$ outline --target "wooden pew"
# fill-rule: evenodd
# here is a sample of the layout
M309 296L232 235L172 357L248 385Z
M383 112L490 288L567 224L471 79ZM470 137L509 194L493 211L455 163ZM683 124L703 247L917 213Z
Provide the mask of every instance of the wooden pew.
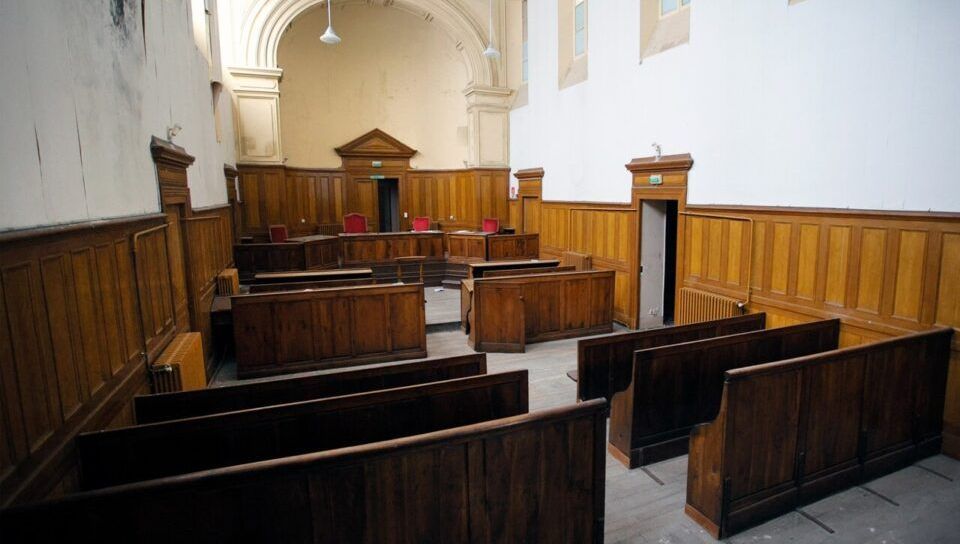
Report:
M486 374L486 354L467 355L391 364L303 377L279 379L191 391L135 396L134 403L137 424L151 423L309 400L440 381Z
M737 334L637 351L634 355L631 381L624 392L615 396L611 403L610 424L610 453L625 465L632 468L684 454L688 451L690 429L695 425L713 419L719 408L725 370L832 350L838 347L840 321L835 319Z
M281 292L234 296L232 300L234 338L238 378L243 378L405 359L425 358L427 354L424 299L422 283L347 287L308 291Z
M522 275L567 272L575 271L573 267L566 267L557 266L545 268L526 268L494 270L487 271L484 275L485 278L506 277ZM465 333L469 333L469 320L471 309L473 290L473 279L461 280L461 328Z
M611 332L613 319L614 272L609 270L526 275L512 277L474 280L469 321L469 344L478 351L522 352L529 343Z
M411 542L603 542L605 454L605 403L600 400L406 438L86 492L52 501L0 511L0 542L62 541L67 527L71 538L84 541L156 543L233 542L374 542L387 544ZM574 436L578 447L569 447Z
M639 331L620 333L578 341L577 372L577 398L582 401L597 398L605 398L611 401L616 394L626 389L631 379L634 352L639 350L739 333L765 329L765 313L757 313L711 321Z
M348 269L341 269L318 271L293 271L283 272L261 273L256 274L250 282L254 284L275 283L291 283L355 279L365 279L372 278L373 271L368 268L352 268Z
M289 282L271 283L253 284L248 287L251 294L282 291L291 291L311 289L323 289L339 287L347 287L363 285L374 285L376 281L372 278L361 278L357 279L339 279L301 282Z
M522 414L528 412L528 379L526 370L521 370L313 400L81 434L77 440L83 489L91 489L264 460L381 441Z
M895 470L940 450L946 379L952 329L938 329L814 355L727 371L719 412L712 422L697 426L691 433L686 512L716 538L723 538L742 529L858 483Z

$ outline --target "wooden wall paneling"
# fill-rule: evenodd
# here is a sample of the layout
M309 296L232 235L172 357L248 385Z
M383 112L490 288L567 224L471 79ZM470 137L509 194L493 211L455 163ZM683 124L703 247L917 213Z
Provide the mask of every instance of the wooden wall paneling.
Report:
M132 249L133 233L155 227L159 233L167 228L162 214L134 218L38 229L0 235L0 404L0 507L75 490L77 467L71 440L79 431L99 428L115 421L133 394L145 386L146 378L142 362L143 338ZM160 237L152 244L165 261L166 241ZM172 318L172 307L167 299L168 318Z

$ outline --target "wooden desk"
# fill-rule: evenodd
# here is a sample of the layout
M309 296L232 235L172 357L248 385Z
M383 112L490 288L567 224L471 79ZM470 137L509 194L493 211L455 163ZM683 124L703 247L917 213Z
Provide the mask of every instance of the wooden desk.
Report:
M340 251L338 238L334 236L316 235L289 239L283 243L259 243L234 245L234 258L241 277L246 279L260 272L271 272L336 268L338 264Z
M370 278L372 275L372 270L368 268L355 268L353 269L340 269L316 271L302 271L263 273L256 274L253 279L252 283L258 284L263 283L274 283L297 282L354 279Z
M309 270L335 268L339 265L340 247L338 236L320 235L310 235L301 237L289 238L287 242L303 243L303 248L305 269Z
M525 269L548 268L559 266L559 260L553 259L547 259L543 260L526 260L504 261L467 263L468 272L467 279L474 279L483 277L485 272L495 270L518 269Z
M469 232L461 231L446 234L449 251L449 261L453 263L462 263L501 260L513 260L525 258L534 259L539 258L539 234L493 234L478 232Z
M427 262L432 261L443 261L444 257L443 248L443 233L438 231L415 232L339 234L344 266L388 265L394 268L397 257L423 256Z

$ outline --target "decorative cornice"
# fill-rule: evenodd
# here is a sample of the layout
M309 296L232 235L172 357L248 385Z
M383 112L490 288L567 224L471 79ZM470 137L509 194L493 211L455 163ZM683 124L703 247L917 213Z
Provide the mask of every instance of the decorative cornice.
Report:
M636 158L626 165L626 169L635 174L667 172L684 172L689 171L693 164L693 160L691 154L680 154L676 155L669 155L658 157L650 157Z
M153 136L151 139L151 153L156 164L175 168L185 169L195 162L195 157L188 154L185 149L169 141Z
M376 158L381 157L404 158L408 159L419 152L415 149L411 148L383 131L379 129L375 129L341 146L335 148L335 152L342 158ZM368 143L377 140L381 141L387 147L364 147Z
M543 168L533 168L520 170L514 173L514 177L520 181L533 180L541 180L544 176L545 172Z

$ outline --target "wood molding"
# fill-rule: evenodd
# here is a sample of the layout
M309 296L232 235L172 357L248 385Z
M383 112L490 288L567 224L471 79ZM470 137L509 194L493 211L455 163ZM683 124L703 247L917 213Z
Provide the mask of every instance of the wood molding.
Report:
M690 170L693 164L693 157L689 154L679 154L677 155L669 155L658 157L653 156L649 157L635 158L629 163L625 165L626 169L634 174L642 174L674 172L686 172Z
M343 159L356 158L373 158L384 157L409 159L419 152L415 149L409 147L380 129L375 129L343 145L335 148L335 152Z
M514 177L519 180L532 180L543 179L545 173L544 168L538 167L527 169L519 170L514 173Z

